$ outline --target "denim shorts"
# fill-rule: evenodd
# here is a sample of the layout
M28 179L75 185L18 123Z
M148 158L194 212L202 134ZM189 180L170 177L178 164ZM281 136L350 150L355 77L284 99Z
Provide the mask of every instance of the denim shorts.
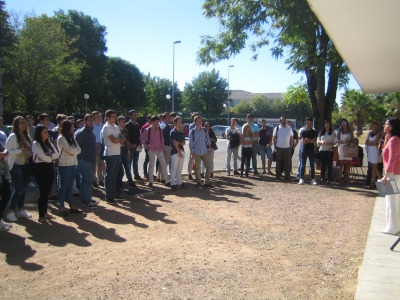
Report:
M267 145L259 145L260 152L261 156L261 160L265 160L267 155L268 160L273 158L272 151L271 147Z

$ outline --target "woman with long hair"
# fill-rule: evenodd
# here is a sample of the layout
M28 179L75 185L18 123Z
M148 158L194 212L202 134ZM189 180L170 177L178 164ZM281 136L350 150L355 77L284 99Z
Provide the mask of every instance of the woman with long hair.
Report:
M379 147L382 136L381 132L379 130L379 125L376 121L370 124L370 131L368 134L365 142L368 159L368 163L370 164L371 170L371 175L372 173L370 187L375 189L375 183L377 179L381 178L381 174L379 170L378 165L380 158Z
M81 150L74 137L74 125L70 120L65 120L60 127L60 136L58 137L57 144L59 151L59 159L58 168L60 179L59 193L58 193L60 205L60 212L63 217L67 217L69 215L64 206L64 201L66 198L70 208L69 213L82 213L82 211L76 208L73 198L72 188L73 184L76 179L77 162L77 155L80 154Z
M38 199L39 223L48 224L50 219L54 219L55 217L47 213L48 195L52 187L52 184L54 180L54 162L58 157L58 152L48 140L49 135L47 128L41 124L35 128L34 135L34 140L32 148L33 157L35 157L34 175L39 188L40 195Z
M353 143L354 137L353 132L347 119L341 119L340 126L337 133L336 138L336 142L338 143L339 165L339 173L340 178L339 183L343 183L342 175L343 173L343 169L345 169L346 177L345 184L349 184L350 168L350 163L352 159L352 157L347 157L343 155L343 149L345 145L349 145Z
M211 143L211 153L209 154L210 160L210 164L211 168L210 173L210 178L213 178L214 160L214 154L217 138L214 131L212 130L211 125L208 121L204 125L209 135L209 136ZM201 164L201 176L204 178L205 167L203 161Z
M248 177L248 174L250 167L251 169L250 162L252 156L252 152L253 134L248 124L244 124L242 129L243 131L241 138L242 152L241 170L241 174L240 177L243 177L244 165L246 162L246 170L245 177Z
M6 218L10 221L17 221L19 217L26 218L30 218L33 216L25 211L24 207L25 199L25 191L28 185L31 172L31 168L30 159L32 155L31 148L32 142L28 134L26 121L21 115L14 118L12 126L12 132L6 142L6 147L9 153L8 164L14 186L14 190L10 200L9 211Z
M382 184L387 184L387 180L394 180L399 187L400 185L400 120L396 118L392 118L387 120L384 127L384 130L386 134L385 143L384 147L382 151L382 155L384 166L385 174L382 179ZM392 234L400 233L400 194L386 195L386 227L381 231L385 233Z
M328 182L333 180L332 174L333 154L332 147L333 149L336 139L336 134L332 128L330 121L325 121L322 129L319 133L317 142L319 146L319 152L321 164L321 181L327 180ZM326 179L325 177L326 173L326 169L328 169L328 175Z

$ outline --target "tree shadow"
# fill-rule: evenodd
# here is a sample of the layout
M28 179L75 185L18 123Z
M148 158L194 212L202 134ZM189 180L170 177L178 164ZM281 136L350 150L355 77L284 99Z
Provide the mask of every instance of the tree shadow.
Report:
M15 266L20 266L21 269L28 271L38 271L43 269L44 267L40 264L25 262L30 258L34 256L38 252L35 250L33 250L31 246L25 244L25 238L22 237L11 232L3 232L5 233L0 235L1 242L0 245L0 252L5 254L5 261L8 265Z
M25 227L26 232L30 234L29 239L39 243L48 243L54 246L59 247L64 247L69 244L73 244L80 247L88 247L92 245L86 238L89 234L85 233L78 232L76 228L62 224L58 223L56 219L48 224L44 224L38 223L30 219L24 219L20 221L19 220L19 224Z

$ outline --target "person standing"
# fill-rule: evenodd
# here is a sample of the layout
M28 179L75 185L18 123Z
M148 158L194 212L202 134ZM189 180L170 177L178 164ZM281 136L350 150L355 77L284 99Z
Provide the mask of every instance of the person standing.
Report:
M381 178L381 174L378 168L378 163L380 159L379 146L382 136L382 135L378 129L378 122L373 122L370 126L370 131L368 134L365 142L368 159L368 162L371 167L371 179L370 188L376 188L375 183L377 179Z
M0 117L0 130L4 132L7 136L7 138L10 134L10 131L7 126L2 123L4 122L2 117Z
M170 180L171 190L176 191L177 187L187 188L182 182L182 174L183 166L185 155L184 149L185 141L185 137L184 133L182 129L182 118L178 116L173 119L174 127L170 132L171 148L170 173Z
M232 153L233 155L233 165L234 175L239 175L237 163L238 155L238 151L240 144L240 140L241 132L240 130L236 128L238 122L237 118L232 118L230 121L230 125L231 126L226 129L225 134L227 141L227 151L226 168L227 176L230 176L231 168L231 163Z
M33 116L31 115L27 115L26 118L28 130L28 133L32 140L34 137L34 132L36 127L34 125L33 127L34 121Z
M259 136L259 142L258 142L260 150L261 157L262 167L263 170L261 174L263 174L274 175L271 171L272 162L273 158L272 149L273 131L272 127L268 126L265 119L262 119L261 122L262 128L260 129ZM268 159L267 172L266 171L266 158Z
M293 145L291 150L290 165L290 170L292 174L292 158L296 147L299 142L299 136L297 132L292 126L293 126L291 121L289 119L287 122L287 126L291 128L293 132Z
M280 125L274 129L273 135L274 145L276 153L276 178L281 179L282 167L285 172L285 179L290 180L290 159L291 151L293 143L293 132L291 128L287 126L286 121L286 117L282 116L280 119ZM283 160L283 165L281 164Z
M130 165L132 166L134 177L135 180L139 181L143 181L144 179L140 177L138 170L138 163L139 159L140 151L136 151L140 149L140 144L141 146L140 139L140 127L138 123L137 122L137 112L134 110L130 110L129 113L130 120L126 123L125 127L127 128L129 134L130 152Z
M245 124L242 129L243 129L242 137L241 138L242 152L241 171L240 176L243 177L244 168L245 162L246 164L245 177L248 177L248 175L250 168L250 162L252 155L253 135L252 130L251 132L249 124Z
M153 186L154 178L153 179L155 160L156 155L160 163L165 180L165 185L169 186L170 181L169 180L164 156L163 152L164 142L162 131L160 127L158 126L160 118L157 116L151 116L151 126L144 130L140 137L141 141L145 146L148 151L149 159L149 171L148 175L149 177L149 181L148 186L151 187Z
M119 116L117 121L118 123L118 127L125 139L125 140L121 145L120 150L121 164L120 164L118 177L117 184L118 189L122 188L122 182L124 175L124 170L125 168L125 173L128 180L129 186L130 187L137 187L133 180L132 175L130 168L130 158L131 156L130 151L132 151L130 146L129 139L129 133L125 126L126 122L126 120L124 116Z
M63 217L67 217L69 214L76 213L82 213L82 211L76 208L73 198L73 186L76 180L76 173L78 162L77 155L81 153L81 149L74 138L75 131L74 130L74 125L70 120L65 120L61 125L60 135L57 140L57 144L59 152L58 170L60 179L59 195L60 213ZM66 199L69 205L70 209L68 213L64 206L65 200Z
M217 138L214 131L213 131L210 123L208 122L207 121L204 125L204 128L207 130L211 144L211 153L209 154L210 162L210 168L211 166L210 174L210 178L213 178L214 162L214 152L217 146L216 144L217 140ZM201 176L203 179L204 175L204 172L205 166L203 162L201 164Z
M96 142L96 138L93 132L94 116L91 114L86 114L84 118L85 126L75 132L76 141L81 149L81 152L78 156L78 169L81 174L80 192L81 196L81 203L89 208L96 208L97 204L92 198L92 187L93 182L94 172L96 161L96 155L94 155L97 151Z
M396 182L397 186L400 186L400 120L396 118L391 118L386 121L384 128L386 135L384 147L382 151L382 155L384 166L385 174L382 179L382 184L387 184L388 179ZM397 234L400 230L400 194L386 195L386 225L382 232L389 234Z
M315 144L317 140L318 135L316 131L312 127L313 118L307 118L305 123L306 127L302 133L300 138L302 139L303 145L302 158L301 156L302 162L302 166L301 168L299 184L302 185L304 184L304 177L306 162L308 157L311 171L311 181L313 185L317 185L317 182L315 178L315 166L314 162L315 158Z
M148 171L149 158L148 151L146 147L144 147L145 153L145 159L143 163L143 171L144 177L148 180L149 180ZM145 130L150 126L151 126L151 120L152 116L150 115L147 116L147 121L142 127L140 131L141 136Z
M0 231L9 231L13 226L12 224L4 221L3 216L5 210L11 194L9 181L11 178L9 172L8 166L4 159L9 153L4 144L0 142L0 174L1 178L0 183L0 197L1 195L0 202Z
M47 213L48 199L48 195L51 189L55 174L54 171L54 162L59 156L57 151L49 141L47 128L43 125L38 125L35 129L34 136L34 140L32 148L32 153L35 158L34 176L38 184L40 194L38 199L39 223L48 224L50 219L54 219L55 217Z
M159 126L161 129L163 133L164 143L163 152L167 170L170 163L171 151L171 143L170 136L171 128L169 124L171 121L170 113L166 112L162 115L163 121L159 123L161 124ZM158 175L161 183L165 183L166 178L164 177L164 173L162 172L161 165L159 165L158 170Z
M119 168L121 163L120 152L121 145L125 142L125 138L116 124L115 124L117 119L116 115L116 111L110 109L106 111L106 123L103 127L101 132L101 136L104 140L105 147L104 150L104 156L106 164L105 173L105 192L106 202L113 205L117 204L116 199L120 199L120 197L117 193L117 180Z
M8 138L6 143L6 147L9 153L8 162L12 181L14 184L14 191L11 196L7 218L10 221L17 221L19 217L26 218L30 218L33 216L25 211L24 207L25 199L25 193L29 182L29 178L31 174L30 169L31 168L29 160L32 155L31 149L32 143L27 131L27 125L25 119L21 116L14 117L12 128L12 132Z
M192 174L193 162L193 157L194 156L190 155L188 161L187 169L188 171L189 177L188 175L189 180L193 180ZM191 131L192 130L196 127L196 125L194 119L195 117L199 115L200 114L196 112L191 115L192 122L193 121L189 126L189 135Z
M338 147L339 161L339 174L340 178L339 182L342 184L343 182L343 178L342 180L343 174L342 176L344 167L345 168L346 178L345 183L349 185L350 167L350 163L352 159L352 157L345 157L343 154L343 149L345 145L350 145L353 141L354 139L353 132L350 127L349 123L346 119L342 119L336 136L337 138Z
M257 124L253 123L254 118L252 114L248 114L247 117L247 125L249 125L252 132L253 139L252 152L252 171L254 175L258 175L257 166L258 143L259 133L259 128Z
M326 180L329 182L333 180L332 172L333 158L333 152L332 147L333 149L336 139L336 134L334 130L333 130L329 121L325 121L324 126L320 132L318 136L319 153L321 162L321 182ZM328 174L327 178L325 177L326 173L326 169L328 169Z
M206 187L213 187L209 181L211 168L210 163L209 155L211 152L211 142L208 133L206 129L202 127L203 119L199 116L195 116L194 121L196 127L190 131L189 138L189 145L191 152L191 154L195 162L195 174L197 185L197 187L205 186ZM200 170L201 161L203 161L206 169L205 178L204 184L202 186Z
M93 132L96 138L96 161L94 170L93 185L93 186L97 188L100 186L104 186L104 163L102 159L100 157L100 153L102 148L102 144L103 142L101 138L101 132L103 127L102 120L102 116L100 112L98 111L93 111L92 114L94 118Z

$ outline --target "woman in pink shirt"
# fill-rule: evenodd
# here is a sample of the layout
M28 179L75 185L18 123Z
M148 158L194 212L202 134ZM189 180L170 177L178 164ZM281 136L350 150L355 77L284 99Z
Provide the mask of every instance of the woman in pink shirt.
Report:
M382 156L385 170L385 174L382 180L383 184L386 184L387 180L394 180L400 188L400 119L394 118L386 121L384 128L387 137L385 140L385 145L382 152ZM400 194L386 195L386 227L382 231L383 233L394 234L400 232Z

